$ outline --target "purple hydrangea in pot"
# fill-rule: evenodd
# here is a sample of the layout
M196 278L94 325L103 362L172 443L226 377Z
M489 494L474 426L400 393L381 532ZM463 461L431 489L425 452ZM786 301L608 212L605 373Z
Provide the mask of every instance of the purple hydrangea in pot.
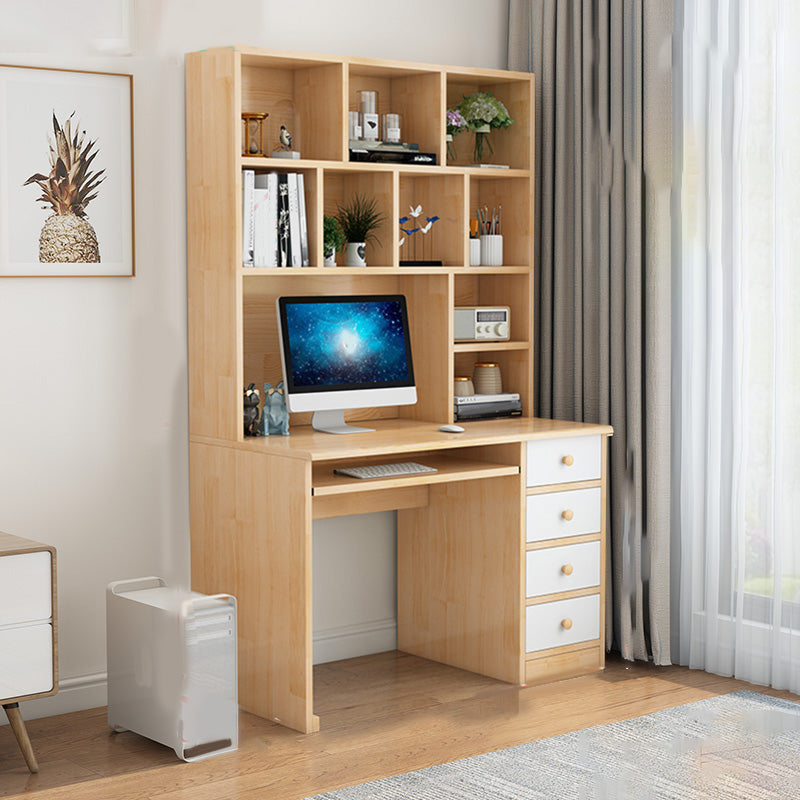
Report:
M453 148L453 142L456 136L460 133L469 130L469 125L459 110L457 109L447 109L446 116L447 120L446 131L447 152L448 160L455 161L455 154Z

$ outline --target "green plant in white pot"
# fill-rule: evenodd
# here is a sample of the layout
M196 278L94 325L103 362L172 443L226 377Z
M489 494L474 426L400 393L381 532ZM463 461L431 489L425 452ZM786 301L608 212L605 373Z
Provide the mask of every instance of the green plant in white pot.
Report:
M347 242L347 266L366 266L366 246L368 242L378 242L376 231L383 224L385 217L378 209L375 199L355 194L345 206L338 206L337 217Z
M328 267L336 267L336 253L344 250L346 243L346 238L339 221L337 217L333 216L323 216L323 266Z

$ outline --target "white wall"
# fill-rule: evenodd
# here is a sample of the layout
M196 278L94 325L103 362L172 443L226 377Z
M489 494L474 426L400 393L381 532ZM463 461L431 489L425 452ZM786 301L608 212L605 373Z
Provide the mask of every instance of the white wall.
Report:
M53 544L58 548L61 692L56 697L25 704L27 718L104 704L105 586L112 580L156 574L174 585L188 585L189 565L183 64L184 52L227 44L483 67L506 67L507 0L407 0L403 4L340 0L227 0L77 0L59 5L39 0L4 0L0 7L0 63L133 73L134 77L136 277L132 279L0 279L0 530ZM315 635L318 661L394 646L394 513L325 521L315 525Z

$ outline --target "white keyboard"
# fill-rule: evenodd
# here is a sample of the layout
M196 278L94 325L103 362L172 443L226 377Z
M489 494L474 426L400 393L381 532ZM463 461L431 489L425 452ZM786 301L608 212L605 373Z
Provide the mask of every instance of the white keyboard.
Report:
M413 462L404 462L402 463L370 465L335 469L334 473L362 479L386 478L436 472L436 468Z

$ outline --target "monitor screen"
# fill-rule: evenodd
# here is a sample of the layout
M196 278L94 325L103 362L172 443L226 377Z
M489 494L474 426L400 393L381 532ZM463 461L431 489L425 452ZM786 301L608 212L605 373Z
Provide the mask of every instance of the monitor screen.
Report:
M290 411L319 411L412 403L416 397L406 303L403 295L358 295L360 296L278 297L278 311L285 384Z

